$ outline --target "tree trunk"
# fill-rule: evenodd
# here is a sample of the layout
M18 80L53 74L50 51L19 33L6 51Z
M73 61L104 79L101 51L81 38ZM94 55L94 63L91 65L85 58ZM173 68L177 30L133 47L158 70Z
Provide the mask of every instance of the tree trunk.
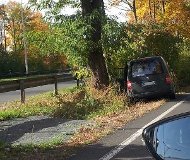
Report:
M149 14L152 19L152 9L151 4L151 0L148 0L149 6Z
M7 47L7 39L5 27L6 28L5 23L4 22L4 50L6 53L7 49L6 51Z
M109 79L107 70L104 56L103 55L103 50L101 41L102 27L102 17L103 19L105 13L104 9L104 5L103 0L81 0L82 11L83 17L88 19L88 21L87 21L91 27L91 31L87 33L86 32L87 41L88 41L90 45L89 46L88 60L88 64L92 72L93 84L94 87L98 89L100 89L104 87L109 85Z
M165 14L165 1L163 0L161 1L162 5L162 13Z
M16 36L15 23L14 19L12 19L12 25L13 39L14 51L16 54L17 47L16 40Z
M154 10L154 22L156 22L156 4L155 0L154 0L153 4Z
M133 0L133 11L136 23L138 22L138 19L136 9L136 0Z

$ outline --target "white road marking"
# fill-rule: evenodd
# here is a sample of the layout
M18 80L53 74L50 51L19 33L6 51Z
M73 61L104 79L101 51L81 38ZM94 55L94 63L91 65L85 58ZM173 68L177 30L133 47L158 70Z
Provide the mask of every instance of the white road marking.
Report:
M149 123L147 124L132 135L121 143L116 147L108 153L98 160L110 160L112 158L127 146L139 137L142 133L143 129L150 125L151 124L152 124L160 120L165 116L171 112L183 103L186 101L184 100L188 98L185 98L185 99L179 102L166 111L156 118Z

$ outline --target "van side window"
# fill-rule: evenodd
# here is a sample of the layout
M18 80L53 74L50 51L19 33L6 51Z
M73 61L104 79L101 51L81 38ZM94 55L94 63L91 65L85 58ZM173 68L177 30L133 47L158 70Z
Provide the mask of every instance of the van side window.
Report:
M160 62L157 60L150 60L152 61L148 60L150 61L144 61L134 62L132 65L132 76L135 77L149 75L159 74L163 73L162 65L161 62Z

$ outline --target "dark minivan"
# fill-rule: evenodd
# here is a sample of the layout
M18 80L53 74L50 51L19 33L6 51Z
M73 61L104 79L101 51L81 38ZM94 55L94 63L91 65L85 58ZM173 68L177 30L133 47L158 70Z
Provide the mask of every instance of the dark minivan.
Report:
M165 61L162 57L158 56L153 56L155 57L149 57L133 60L128 63L125 67L124 71L125 87L127 94L131 99L138 98L147 98L151 97L164 96L173 99L175 98L175 88L169 70Z

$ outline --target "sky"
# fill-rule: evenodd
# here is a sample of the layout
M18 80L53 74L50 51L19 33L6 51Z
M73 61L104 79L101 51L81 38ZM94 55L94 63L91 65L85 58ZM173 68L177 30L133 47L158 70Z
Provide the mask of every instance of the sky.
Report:
M113 7L112 7L108 5L108 0L105 0L105 5L107 9L106 10L106 15L107 13L110 17L111 16L115 17L117 21L122 22L123 22L127 21L126 14L125 16L125 11L122 9L126 8L125 9L128 7L124 4L120 5L121 6ZM74 10L68 7L64 9L63 13L67 14L70 15L68 14L73 14ZM14 1L25 4L29 1L27 0L12 0L10 1ZM3 4L5 4L11 0L0 0L0 5Z

